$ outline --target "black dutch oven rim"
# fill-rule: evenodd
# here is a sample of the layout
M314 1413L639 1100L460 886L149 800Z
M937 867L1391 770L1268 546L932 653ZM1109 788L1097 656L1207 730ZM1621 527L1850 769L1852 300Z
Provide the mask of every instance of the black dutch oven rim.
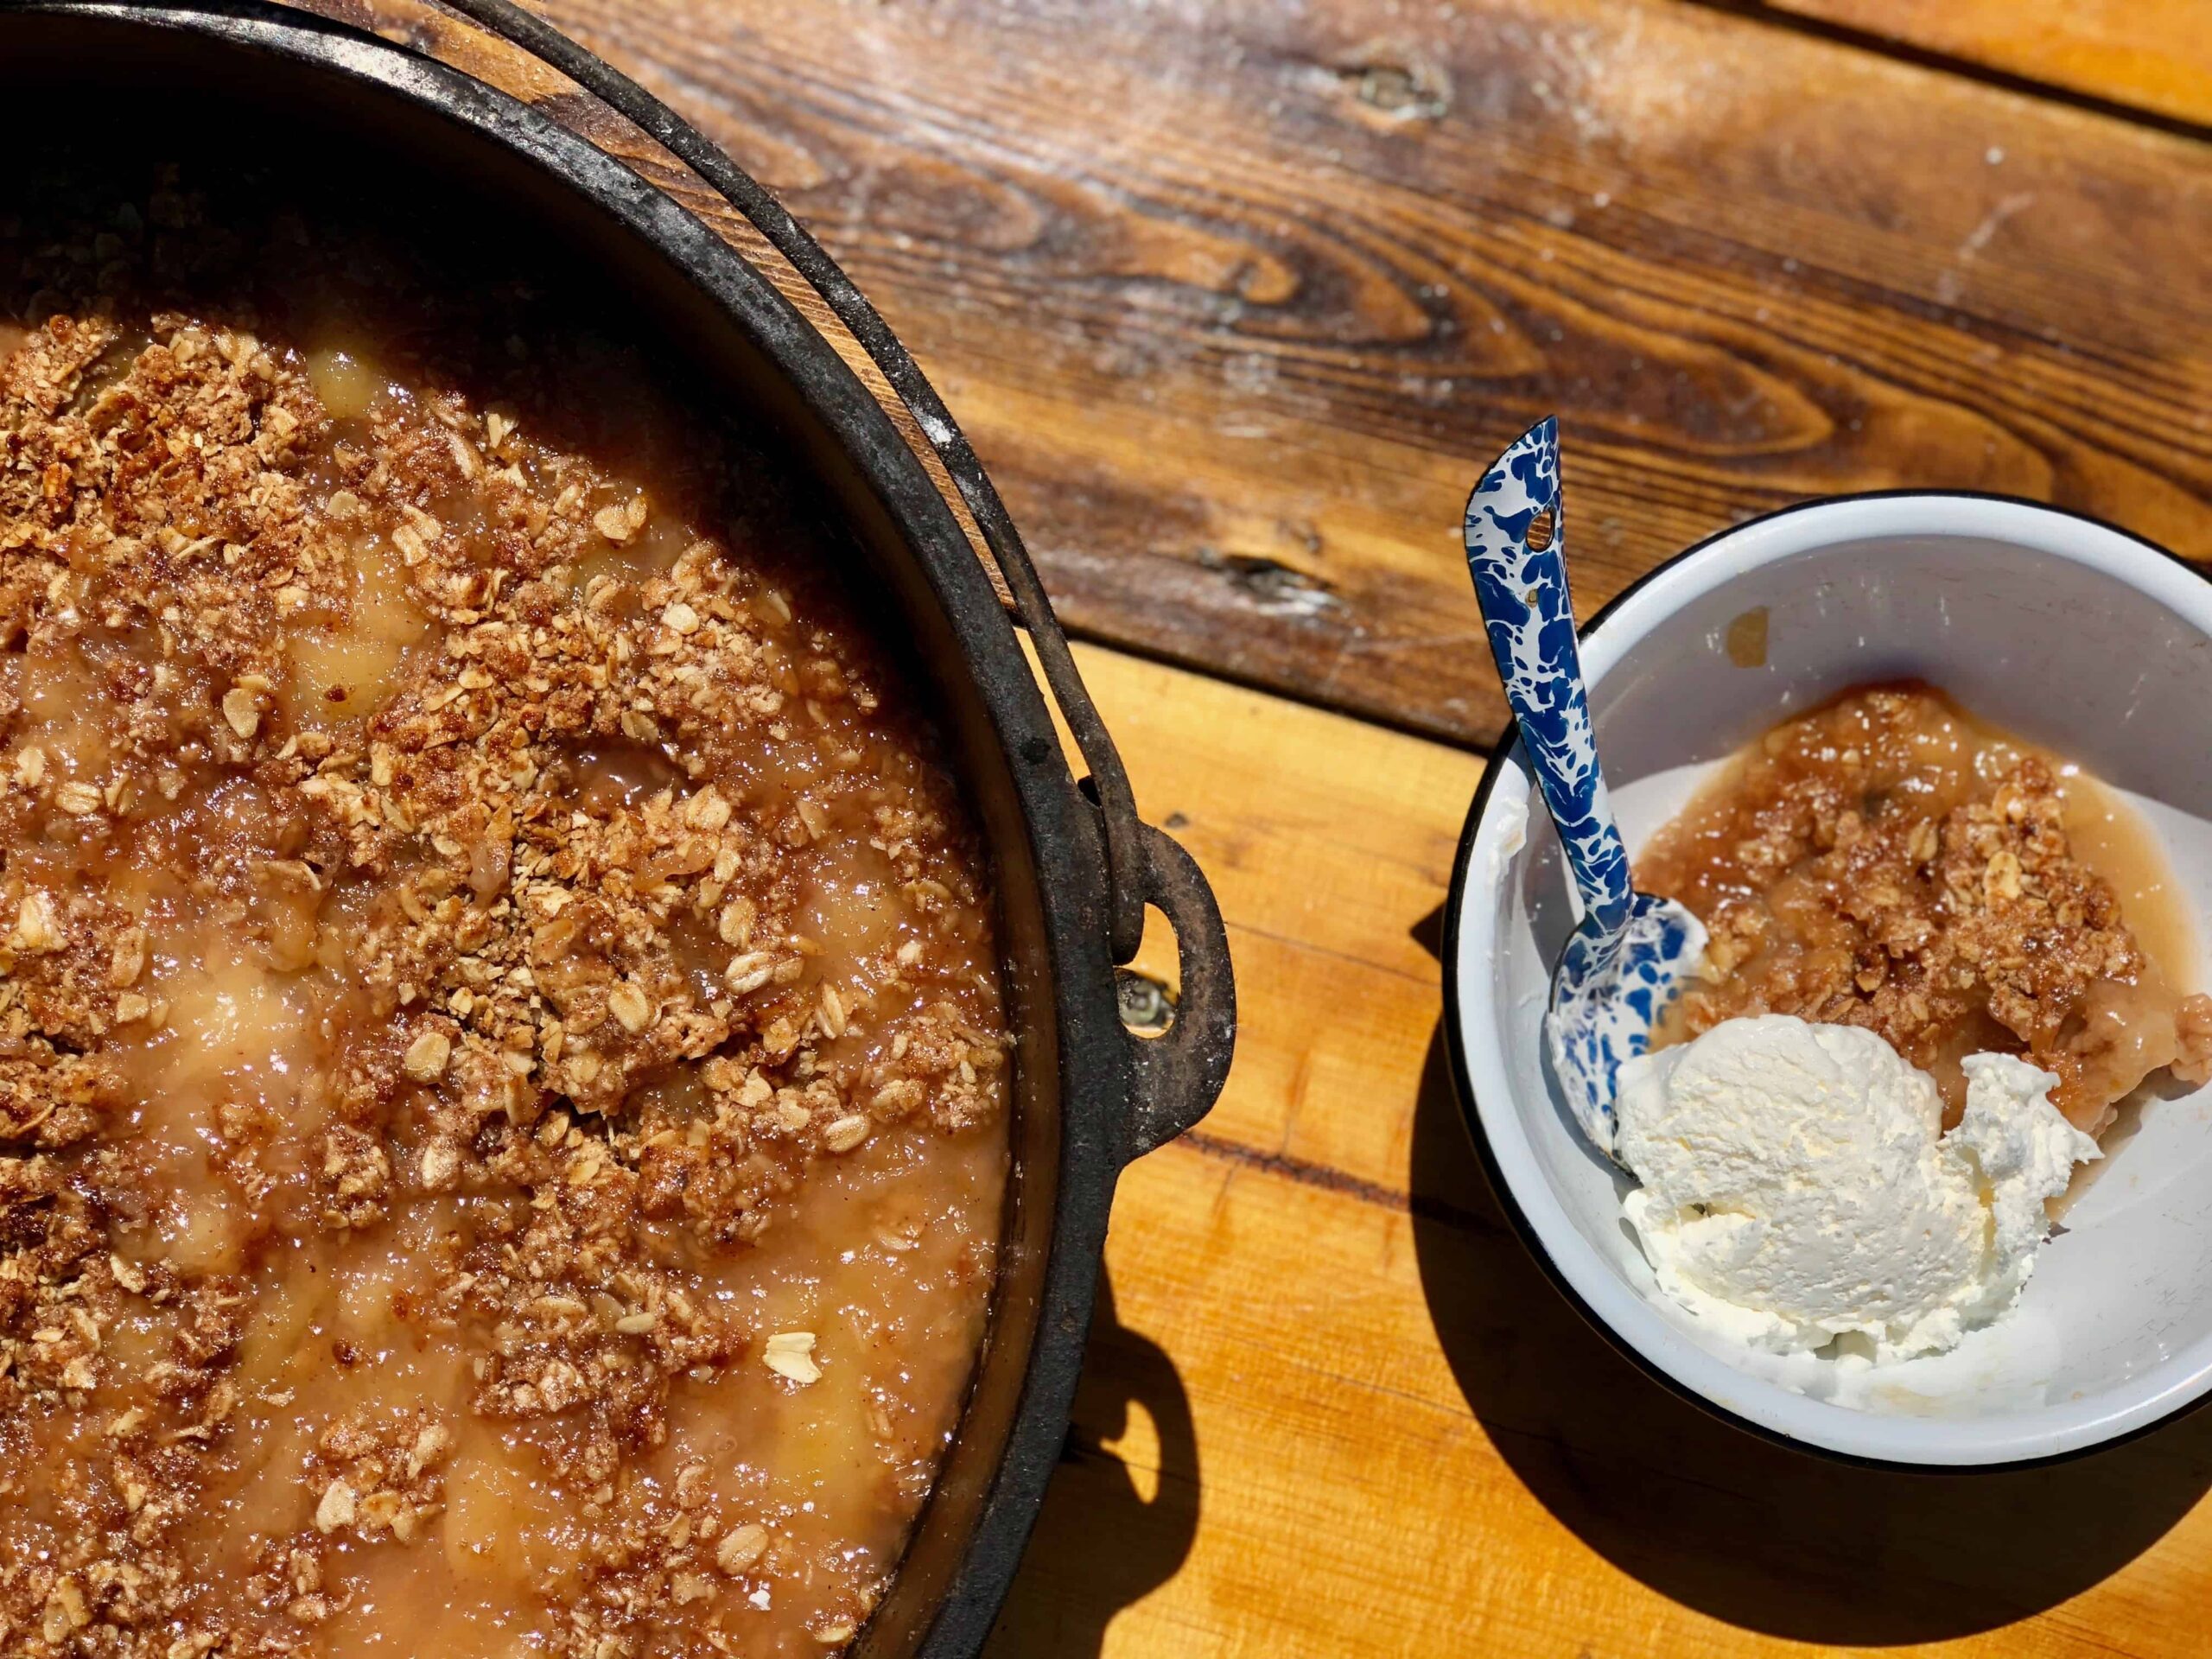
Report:
M1519 1239L1557 1293L1617 1353L1664 1390L1734 1429L1807 1458L1883 1472L1956 1481L2065 1464L2120 1446L2153 1433L2212 1402L2212 1394L2180 1403L2164 1414L2120 1434L2042 1457L1981 1464L1936 1465L1880 1459L1800 1440L1730 1409L1675 1377L1617 1331L1575 1290L1550 1254L1512 1192L1484 1128L1465 1061L1459 969L1460 928L1476 839L1495 781L1521 747L1517 728L1510 721L1484 755L1484 766L1458 839L1440 932L1442 1011L1447 1058L1457 1106L1488 1185ZM1641 574L1608 600L1577 632L1586 640L1642 590L1723 539L1751 528L1812 509L1850 502L1929 498L1962 499L2026 506L2075 518L2120 535L2210 582L2212 574L2147 537L2094 514L2022 496L1969 489L1896 488L1840 493L1796 502L1724 525Z
M1016 1407L949 1584L912 1650L925 1659L955 1659L979 1649L1010 1584L1058 1454L1082 1361L1113 1189L1121 1167L1197 1123L1221 1090L1234 1044L1234 993L1224 929L1203 874L1178 843L1136 818L1129 784L1018 535L971 448L919 369L849 280L775 200L702 135L624 76L507 0L441 0L439 3L580 86L684 162L798 270L884 374L965 500L1090 775L1072 779L1045 702L976 550L907 442L840 353L736 246L668 192L542 110L430 55L278 0L0 0L0 26L10 15L84 19L195 35L285 66L330 73L467 128L622 222L684 276L776 370L849 460L916 559L954 635L1001 749L1024 823L1050 959L1061 1090L1059 1146L1041 1295ZM1134 955L1147 905L1173 925L1182 988L1168 1032L1139 1038L1120 1023L1113 965ZM935 1494L914 1522L917 1537L929 1523ZM864 1626L855 1654L874 1650Z

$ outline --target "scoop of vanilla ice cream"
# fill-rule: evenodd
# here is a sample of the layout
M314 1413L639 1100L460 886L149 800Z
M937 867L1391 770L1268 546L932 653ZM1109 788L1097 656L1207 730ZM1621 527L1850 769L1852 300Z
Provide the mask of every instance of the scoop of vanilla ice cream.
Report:
M1615 1152L1643 1184L1623 1205L1663 1290L1717 1329L1754 1346L1782 1352L1821 1347L1845 1333L1865 1337L1878 1362L1940 1351L2013 1306L2049 1229L2043 1200L2065 1188L2075 1161L2099 1155L2094 1141L2069 1125L2047 1098L2057 1078L2009 1055L1970 1057L1966 1116L1948 1136L1941 1135L1942 1101L1932 1081L1871 1032L1772 1015L1726 1020L1690 1043L1634 1058L1620 1071Z
M1969 1084L1962 1121L1940 1143L1944 1150L1973 1161L1992 1221L1991 1254L1993 1266L1980 1303L1961 1311L1970 1326L1995 1318L2010 1309L2030 1275L2050 1226L2044 1199L2065 1192L2075 1164L2102 1156L2095 1141L2068 1122L2047 1097L2059 1079L2016 1057L1983 1052L1961 1062Z

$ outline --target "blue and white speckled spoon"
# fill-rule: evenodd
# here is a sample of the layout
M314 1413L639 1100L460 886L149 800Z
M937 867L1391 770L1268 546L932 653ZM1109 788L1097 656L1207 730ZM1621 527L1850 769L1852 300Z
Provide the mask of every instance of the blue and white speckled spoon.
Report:
M1618 1069L1647 1047L1653 1022L1701 963L1705 929L1681 904L1632 890L1626 849L1613 817L1599 762L1580 661L1565 564L1557 420L1548 416L1506 448L1471 493L1465 512L1464 544L1492 650L1534 777L1555 824L1584 912L1554 970L1545 1029L1552 1063L1571 1111L1592 1144L1611 1155ZM1529 545L1541 519L1549 524L1541 548Z

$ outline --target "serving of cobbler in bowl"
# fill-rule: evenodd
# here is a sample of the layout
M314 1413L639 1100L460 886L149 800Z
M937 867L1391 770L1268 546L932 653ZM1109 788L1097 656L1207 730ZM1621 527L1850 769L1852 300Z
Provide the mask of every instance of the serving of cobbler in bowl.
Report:
M1447 1016L1470 1122L1508 1211L1568 1298L1641 1366L1740 1424L1817 1449L1911 1466L1987 1466L2066 1454L2152 1425L2212 1389L2212 780L2194 752L2212 692L2212 583L2162 551L2102 524L2023 502L1902 493L1811 504L1725 532L1644 578L1584 630L1592 715L1639 890L1681 901L1706 930L1698 970L1621 1072L1611 1158L1575 1131L1546 1067L1540 1033L1548 970L1575 919L1557 843L1516 749L1494 760L1470 819L1448 912Z
M1986 724L1931 686L1908 683L1857 689L1770 730L1644 845L1636 866L1640 887L1686 903L1708 928L1703 976L1662 1016L1655 1046L1694 1038L1729 1019L1774 1013L1872 1031L1937 1084L1948 1127L1959 1122L1967 1089L1961 1061L1977 1052L2014 1053L2056 1077L2052 1103L2082 1133L2102 1135L2147 1079L2162 1073L2192 1088L2212 1079L2212 998L2198 989L2197 931L2152 834L2129 806L2078 766Z

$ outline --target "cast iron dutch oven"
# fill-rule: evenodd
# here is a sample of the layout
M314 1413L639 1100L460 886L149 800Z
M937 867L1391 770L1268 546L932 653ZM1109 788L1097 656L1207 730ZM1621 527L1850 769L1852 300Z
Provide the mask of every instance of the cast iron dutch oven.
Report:
M1230 1063L1235 1012L1226 940L1211 894L1187 855L1135 817L1128 782L1018 537L982 470L926 380L850 282L759 185L642 89L505 0L448 0L448 7L537 58L641 129L731 204L813 285L905 403L964 499L1012 598L1012 619L950 505L887 415L823 336L715 231L629 168L535 108L420 53L350 28L257 0L175 4L10 0L0 5L0 109L150 116L156 134L233 137L245 154L283 153L358 185L461 194L544 241L594 292L617 298L711 396L768 429L812 480L855 565L849 577L904 639L990 844L999 895L1002 963L1014 1033L1014 1166L990 1328L958 1433L892 1587L855 1644L861 1659L969 1655L979 1648L1007 1589L1060 1447L1084 1348L1113 1186L1122 1166L1198 1122L1219 1092ZM1181 1000L1164 1035L1136 1036L1118 1014L1116 964L1134 956L1147 905L1166 914L1178 938ZM1090 776L1074 779L1014 630L1025 629Z

